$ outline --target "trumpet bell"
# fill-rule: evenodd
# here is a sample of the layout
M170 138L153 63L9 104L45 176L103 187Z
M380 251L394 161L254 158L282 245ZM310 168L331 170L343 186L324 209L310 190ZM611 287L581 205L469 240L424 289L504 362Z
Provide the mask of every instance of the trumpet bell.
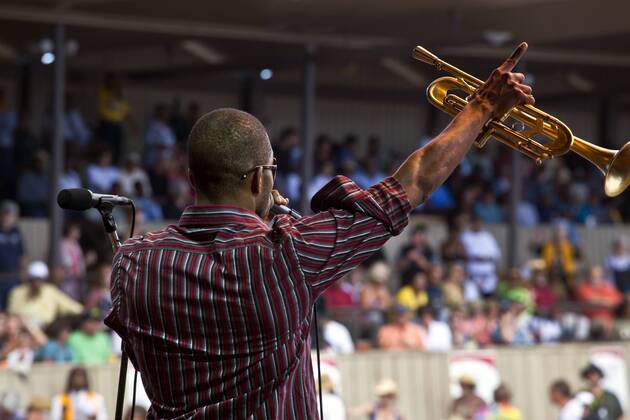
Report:
M630 142L627 142L620 150L616 152L611 161L605 176L605 192L607 196L612 197L618 196L620 194L630 185L630 177L629 173L630 165Z

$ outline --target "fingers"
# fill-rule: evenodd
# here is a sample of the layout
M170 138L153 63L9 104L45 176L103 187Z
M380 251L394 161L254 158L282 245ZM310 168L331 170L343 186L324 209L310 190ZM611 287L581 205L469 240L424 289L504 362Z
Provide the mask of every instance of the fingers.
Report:
M529 44L522 42L514 51L511 56L502 63L498 68L500 71L507 72L511 72L518 63L527 50Z
M519 99L520 104L524 105L527 104L532 105L535 103L535 99L532 94L532 88L526 85L519 85L514 87L514 90L517 92Z
M277 190L272 190L272 195L274 203L274 204L279 205L286 205L290 204L288 199L283 197Z

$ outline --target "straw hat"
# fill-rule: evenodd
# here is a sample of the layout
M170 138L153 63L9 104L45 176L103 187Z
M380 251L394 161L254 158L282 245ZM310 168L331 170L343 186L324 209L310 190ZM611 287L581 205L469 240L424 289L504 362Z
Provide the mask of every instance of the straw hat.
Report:
M375 387L375 392L376 396L381 397L387 395L396 395L398 392L398 388L397 383L393 380L388 378L380 381Z

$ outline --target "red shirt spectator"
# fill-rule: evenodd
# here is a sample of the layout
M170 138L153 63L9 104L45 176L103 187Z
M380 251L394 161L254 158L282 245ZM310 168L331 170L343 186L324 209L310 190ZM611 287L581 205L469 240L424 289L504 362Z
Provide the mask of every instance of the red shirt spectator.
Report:
M353 306L354 304L352 297L349 293L342 288L340 283L337 282L324 292L323 297L325 301L327 309L331 309L340 307L344 307Z
M622 296L612 284L603 277L603 269L599 266L592 266L589 270L589 275L588 279L580 284L577 289L577 296L579 300L587 305L584 310L584 314L590 318L607 321L612 321L614 317L614 310L622 302Z

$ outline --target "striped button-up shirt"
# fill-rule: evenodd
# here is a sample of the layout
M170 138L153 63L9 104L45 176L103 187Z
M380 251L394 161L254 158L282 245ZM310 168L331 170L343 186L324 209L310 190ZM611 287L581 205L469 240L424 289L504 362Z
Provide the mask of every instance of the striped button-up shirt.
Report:
M317 193L312 202L314 215L295 219L284 215L275 217L270 227L253 212L237 207L212 205L187 207L178 225L127 240L115 256L111 287L113 307L105 322L120 335L131 361L139 370L152 405L148 418L206 419L316 419L317 408L310 352L311 311L315 300L330 284L358 265L406 226L411 208L403 188L391 177L364 191L348 179L339 175Z

